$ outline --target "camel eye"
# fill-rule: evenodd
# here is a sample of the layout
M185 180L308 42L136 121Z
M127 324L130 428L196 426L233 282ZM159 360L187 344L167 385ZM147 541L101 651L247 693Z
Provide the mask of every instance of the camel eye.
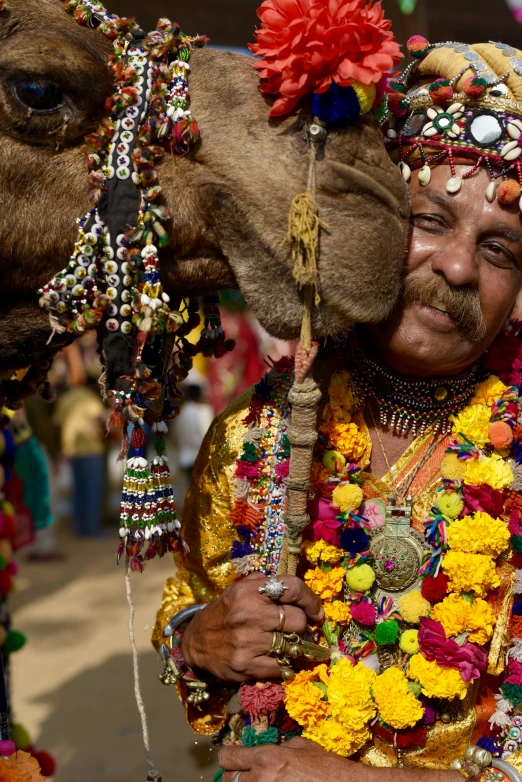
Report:
M35 112L50 113L57 111L63 104L63 96L62 91L58 85L53 81L33 79L19 82L14 89L17 98L25 107Z

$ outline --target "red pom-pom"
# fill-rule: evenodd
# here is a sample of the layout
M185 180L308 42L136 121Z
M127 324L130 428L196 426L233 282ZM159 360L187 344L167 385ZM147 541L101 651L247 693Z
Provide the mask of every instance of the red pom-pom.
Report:
M423 57L428 53L430 45L426 38L422 36L418 35L414 35L408 40L407 44L407 48L410 55L415 58L419 59Z
M440 601L447 595L449 581L447 577L444 573L440 572L438 576L426 576L422 582L421 591L422 596L427 600L432 603Z
M404 95L399 92L393 92L387 96L388 107L390 111L395 117L400 118L406 114L409 106L408 102L404 99Z
M438 79L429 86L430 96L435 104L443 104L451 101L454 91L448 80L442 79Z
M505 421L498 421L490 424L489 429L489 439L492 446L499 450L504 450L510 448L513 440L513 430Z
M8 595L11 590L12 586L12 578L10 573L5 569L0 571L0 593L4 598Z
M507 179L500 184L497 190L497 196L499 203L506 205L510 205L516 202L521 197L521 188L518 182L514 179Z
M486 80L481 77L471 76L466 79L462 87L463 91L471 98L477 99L481 97L485 93L487 86Z
M55 775L56 769L56 762L53 756L49 753L45 751L39 751L33 754L33 756L39 763L42 776L47 777L51 777Z
M131 442L132 448L139 449L144 447L146 442L146 436L143 429L140 426L136 425L133 430Z
M9 757L16 752L16 747L13 741L9 739L5 740L0 740L0 755L4 757Z

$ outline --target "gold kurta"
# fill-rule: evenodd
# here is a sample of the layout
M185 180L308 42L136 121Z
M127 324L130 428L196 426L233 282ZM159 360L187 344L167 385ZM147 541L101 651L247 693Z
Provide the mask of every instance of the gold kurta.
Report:
M167 580L152 639L157 649L161 643L163 626L176 614L188 605L210 602L238 577L228 556L237 532L229 518L233 503L232 482L236 462L241 452L245 428L242 422L248 411L252 394L251 389L243 394L221 415L216 418L203 443L195 466L193 480L183 511L182 533L190 548L189 555L179 554L175 556L178 575ZM463 719L449 724L438 722L429 730L427 743L422 749L406 752L404 756L407 767L448 768L452 760L462 756L466 747L482 735L487 722L494 710L493 694L497 691L507 643L507 625L512 599L512 568L506 565L502 573L503 585L495 597L495 608L498 618L490 649L488 676L483 676L471 690L463 705ZM410 489L413 499L413 527L423 533L422 521L428 516L440 478L440 465L450 438L446 438L416 474ZM217 693L204 711L197 711L186 705L187 716L195 732L208 734L219 730L225 719L225 705ZM394 486L390 475L380 480L366 470L370 462L371 440L361 415L357 422L367 434L368 448L360 463L365 499L380 498L384 501ZM394 482L399 480L417 468L432 440L430 431L416 439L392 468ZM397 764L396 751L377 738L361 756L363 762L376 766L393 766ZM518 761L513 755L513 766Z

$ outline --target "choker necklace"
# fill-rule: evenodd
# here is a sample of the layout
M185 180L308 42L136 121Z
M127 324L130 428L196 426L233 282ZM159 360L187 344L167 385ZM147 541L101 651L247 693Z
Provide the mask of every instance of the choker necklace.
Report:
M470 403L478 383L484 380L488 375L480 362L474 365L465 377L457 378L415 378L396 375L372 359L359 347L355 347L350 355L351 377L351 385L355 394L361 399L361 403L370 396L374 397L378 403L380 414L380 422L383 427L390 427L396 435L405 435L411 430L414 436L422 435L428 427L434 426L434 434L448 434L451 430L450 415L457 413Z

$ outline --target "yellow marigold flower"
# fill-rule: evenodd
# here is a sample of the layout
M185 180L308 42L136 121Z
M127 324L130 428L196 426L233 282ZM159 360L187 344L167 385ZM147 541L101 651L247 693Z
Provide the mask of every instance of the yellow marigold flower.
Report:
M345 552L321 539L315 542L311 542L309 541L305 543L305 553L308 560L314 564L316 564L319 560L328 563L337 563L344 557Z
M462 700L466 696L468 687L461 677L459 671L453 668L443 668L438 666L437 663L428 661L420 653L413 656L409 662L408 674L409 678L420 683L423 694L428 697L450 699L457 697Z
M284 683L285 693L285 707L290 716L298 722L301 726L306 727L312 725L329 715L329 703L323 699L323 692L313 684L314 680L318 681L326 676L327 666L323 664L309 671L302 671L297 674L292 681Z
M465 600L458 594L452 593L446 597L432 609L430 616L433 620L441 623L448 638L456 636L463 632L467 625L470 613L471 604Z
M470 459L467 463L465 475L465 482L472 485L479 485L486 483L495 489L502 490L508 488L511 484L514 478L513 471L500 455L494 454L490 457L482 456L478 459Z
M376 710L371 694L371 689L377 677L375 671L366 668L361 662L354 666L347 658L343 658L330 669L328 695L332 717L347 729L359 731L375 716Z
M457 454L451 453L445 456L441 464L441 474L443 478L453 481L462 480L464 479L466 471L466 461L458 459Z
M478 511L474 515L455 520L448 526L447 531L448 544L450 549L467 553L473 553L486 554L495 558L508 548L510 536L506 523L501 519L491 517L488 513Z
M450 590L457 592L475 592L477 596L483 597L491 590L500 586L500 579L496 571L494 560L489 556L481 554L466 554L454 551L448 551L442 561L442 569L448 577Z
M325 602L324 607L325 615L326 619L342 626L348 625L352 620L352 615L349 606L341 600L336 600L332 602Z
M403 632L400 638L400 648L406 653L412 655L418 653L420 648L419 644L418 635L418 630L411 629Z
M353 730L348 730L342 725L333 719L319 721L312 726L306 728L302 734L304 738L314 741L328 751L333 752L344 757L348 757L356 752L363 747L366 742L371 738L371 733L367 725L357 731Z
M493 628L496 622L492 607L485 601L481 599L475 599L471 606L467 624L465 629L470 633L468 640L479 645L483 645L487 643L493 634Z
M349 588L353 592L367 592L373 585L376 578L376 574L369 564L365 563L349 569L346 574L346 582Z
M349 415L353 409L359 402L358 398L354 395L350 385L349 373L345 371L332 374L332 376L329 387L329 402L325 410L324 420L344 420L348 423L351 419Z
M345 572L344 568L340 567L335 567L328 573L323 572L319 567L312 570L308 570L303 577L305 581L312 591L325 600L330 600L336 596L342 589Z
M378 677L372 687L373 694L381 719L395 729L403 729L414 726L424 715L424 708L420 702L408 689L408 681L401 669L390 667Z
M478 448L482 448L489 439L489 427L491 416L491 411L488 406L480 404L472 404L467 407L456 416L450 416L449 420L453 423L453 432L458 435L461 434L467 438Z
M420 592L415 590L404 594L398 599L398 609L404 621L410 624L419 624L420 618L428 616L432 605L424 598Z
M490 407L496 401L501 398L507 389L507 387L496 375L492 375L477 386L474 397L471 401L471 404L481 404Z
M458 517L464 508L464 502L461 496L455 492L442 492L438 494L437 502L438 507L443 515L449 518L453 519Z
M357 484L349 483L343 483L335 488L332 494L332 500L334 505L340 508L341 511L345 513L358 509L363 500L363 493L361 489Z
M366 436L355 423L344 423L332 421L333 422L324 422L321 428L324 434L328 437L330 447L339 451L352 461L356 461L362 457L366 450L368 441Z

